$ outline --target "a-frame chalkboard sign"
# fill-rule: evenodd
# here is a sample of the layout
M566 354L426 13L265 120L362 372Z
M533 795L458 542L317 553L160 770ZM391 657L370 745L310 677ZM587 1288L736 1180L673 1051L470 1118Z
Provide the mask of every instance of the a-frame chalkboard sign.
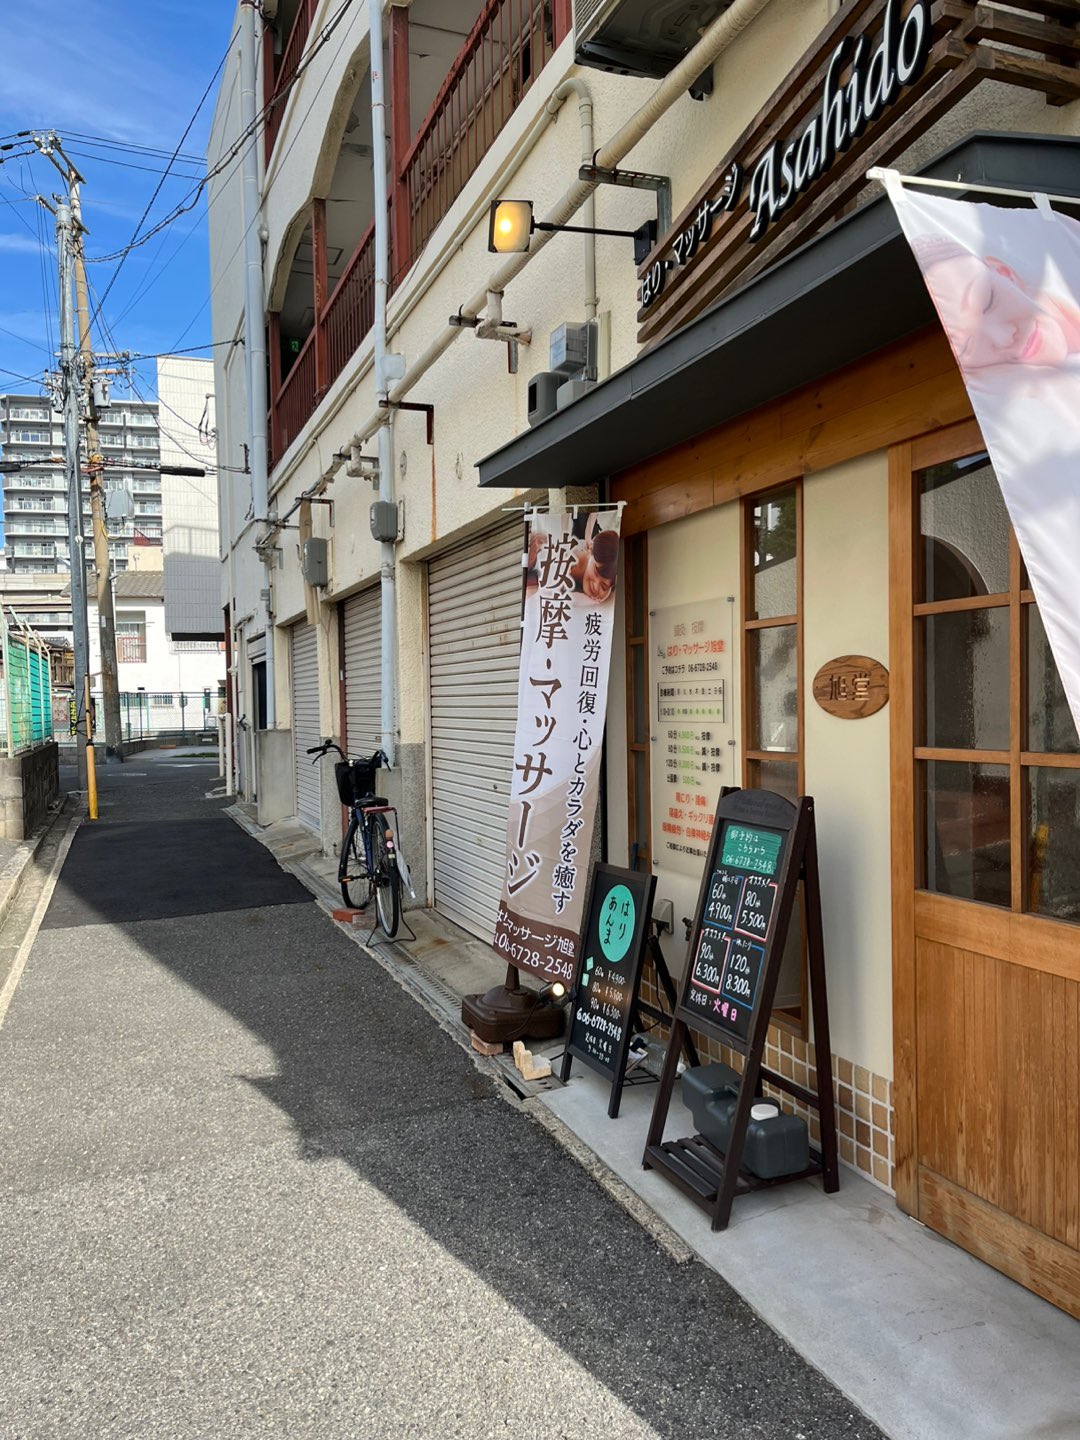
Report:
M581 936L569 1030L560 1077L565 1084L575 1057L612 1080L608 1114L613 1119L618 1114L630 1043L637 1024L638 993L649 935L655 876L597 862L593 868Z
M816 839L812 798L804 797L794 804L767 790L723 790L707 855L684 975L643 1158L643 1167L661 1172L711 1215L712 1230L726 1228L735 1195L750 1190L820 1174L829 1194L839 1187ZM691 1026L744 1056L744 1065L725 1155L701 1136L665 1142L663 1137L685 1034ZM815 1052L816 1094L763 1066L763 1053L785 941L800 879L804 887L807 954ZM765 1181L741 1169L750 1113L763 1081L819 1111L821 1149L811 1148L809 1165L795 1173Z

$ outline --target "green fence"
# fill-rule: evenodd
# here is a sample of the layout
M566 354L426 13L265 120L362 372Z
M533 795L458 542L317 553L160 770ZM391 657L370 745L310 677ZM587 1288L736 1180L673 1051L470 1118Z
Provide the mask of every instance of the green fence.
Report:
M27 627L9 620L0 607L0 659L2 663L0 721L0 745L10 757L53 738L52 697L49 652L43 640Z

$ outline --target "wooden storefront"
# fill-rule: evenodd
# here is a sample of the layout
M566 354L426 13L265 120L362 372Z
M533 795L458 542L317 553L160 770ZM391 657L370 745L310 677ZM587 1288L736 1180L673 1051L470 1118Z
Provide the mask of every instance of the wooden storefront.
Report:
M626 803L629 849L645 867L655 864L656 817L649 818L649 732L633 677L648 669L650 607L675 603L651 590L649 537L715 509L739 519L709 531L731 553L708 557L716 573L739 575L741 660L736 784L813 789L805 719L813 673L802 662L814 625L802 603L805 495L845 474L837 492L850 497L854 461L866 467L881 503L879 573L861 579L887 611L889 702L881 713L889 790L865 824L890 860L873 903L877 1015L892 1002L892 1170L868 1169L918 1219L1076 1316L1080 1313L1080 738L1059 701L1060 684L964 385L913 260L886 202L864 204L867 165L889 163L988 76L1064 104L1080 95L1080 36L1061 27L1061 8L1034 0L1010 9L941 0L858 0L842 9L704 183L640 270L639 358L573 406L480 462L481 485L514 488L609 481L610 499L624 502L627 696ZM1070 137L972 133L919 172L972 184L1080 194L1080 142ZM791 654L789 742L768 746L756 731L752 629ZM786 505L795 579L783 614L753 608L754 524ZM847 67L865 37L897 71L889 102L845 132L836 87L857 87ZM829 615L829 657L859 650L838 611L861 605L856 583ZM933 533L924 516L970 514L969 493L977 501L980 535ZM777 190L790 157L803 157L802 184ZM778 1022L806 1036L806 997ZM866 1045L870 1009L847 1030L853 1046ZM861 954L849 946L847 975L857 975ZM843 533L844 510L830 515L831 534ZM822 877L845 895L844 875Z
M1056 737L1030 733L1040 705L1024 689L1034 661L1033 597L1025 587L1015 538L1004 533L1004 588L931 598L919 550L919 476L981 454L981 441L962 382L941 331L931 329L614 478L611 496L626 503L624 532L633 535L713 506L759 496L872 451L887 450L889 459L891 797L895 1151L894 1188L902 1209L1065 1309L1080 1316L1080 929L1054 914L1073 907L1067 894L1046 893L1046 873L1077 854L1076 810L1039 802L1046 775L1080 779L1080 746L1059 723ZM926 622L939 615L982 622L992 612L1002 641L994 647L1006 670L995 678L1005 709L989 748L978 734L950 734L948 745L927 743ZM963 718L943 716L938 726L964 731ZM1039 674L1044 674L1048 656L1039 649ZM945 697L962 701L962 683Z

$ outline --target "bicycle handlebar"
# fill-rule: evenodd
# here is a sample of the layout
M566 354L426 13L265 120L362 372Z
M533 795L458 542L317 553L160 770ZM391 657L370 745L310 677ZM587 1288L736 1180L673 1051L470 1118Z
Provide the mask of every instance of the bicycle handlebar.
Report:
M339 746L329 739L317 746L308 748L305 753L321 758L331 750L336 750L343 760L349 759ZM392 767L385 752L380 748L372 755L371 760L374 768L386 767L389 771Z

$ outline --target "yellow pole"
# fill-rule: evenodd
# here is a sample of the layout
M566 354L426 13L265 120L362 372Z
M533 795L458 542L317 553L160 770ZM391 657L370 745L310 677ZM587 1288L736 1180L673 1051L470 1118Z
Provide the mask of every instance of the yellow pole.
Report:
M89 818L95 821L98 817L98 802L96 782L95 757L93 742L94 730L93 724L89 673L85 678L84 701L85 731L87 739L86 757L88 805Z

